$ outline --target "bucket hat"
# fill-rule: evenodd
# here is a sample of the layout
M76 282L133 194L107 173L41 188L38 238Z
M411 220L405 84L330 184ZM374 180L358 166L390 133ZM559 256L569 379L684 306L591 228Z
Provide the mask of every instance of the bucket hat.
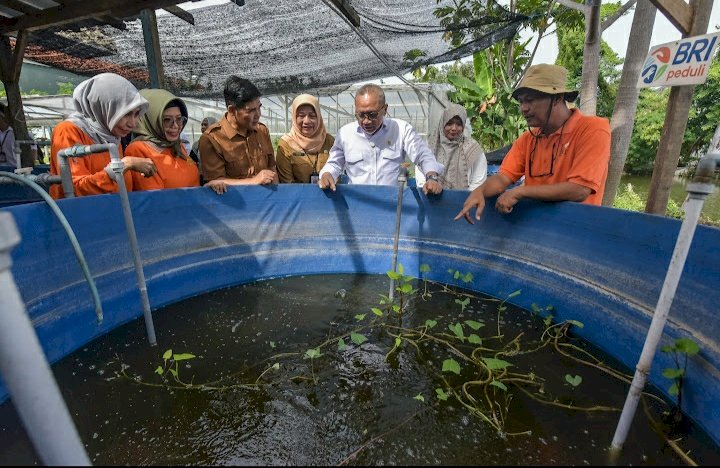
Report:
M528 68L525 75L512 94L515 99L517 94L521 89L531 89L552 95L559 94L564 94L565 100L573 102L580 93L576 90L567 89L567 70L562 66L546 64L538 64Z

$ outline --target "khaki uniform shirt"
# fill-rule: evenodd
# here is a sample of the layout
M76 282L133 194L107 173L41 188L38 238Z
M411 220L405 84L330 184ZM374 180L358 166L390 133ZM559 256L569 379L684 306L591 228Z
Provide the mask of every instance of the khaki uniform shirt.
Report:
M276 172L276 165L269 131L264 124L259 123L256 130L248 129L247 136L243 136L237 132L225 116L218 122L209 127L200 138L199 143L200 154L202 154L201 165L203 177L206 182L222 178L244 179L252 177L265 168Z
M276 158L279 180L282 183L309 183L311 174L315 173L317 175L326 162L329 156L329 151L332 147L334 142L334 137L328 133L324 143L319 153L311 153L299 152L293 149L285 140L281 139L278 143Z

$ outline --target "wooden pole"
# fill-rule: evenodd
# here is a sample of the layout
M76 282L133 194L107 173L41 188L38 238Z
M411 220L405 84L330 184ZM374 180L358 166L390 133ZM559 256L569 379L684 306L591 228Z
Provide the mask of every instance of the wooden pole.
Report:
M151 9L143 9L140 13L147 60L148 69L150 77L150 84L151 88L165 88L164 75L157 22L155 11Z
M22 30L17 33L14 50L10 44L10 38L6 36L0 36L0 77L6 90L8 106L7 119L14 132L16 140L30 140L22 102L19 84L19 78L25 49L28 37L27 31ZM34 158L29 145L21 145L21 167L34 167Z
M681 147L688 119L690 107L695 85L672 87L670 95L663 130L656 157L645 211L649 213L665 215L671 187L679 159ZM690 5L692 12L692 26L689 33L683 34L683 38L706 34L713 0L691 0Z

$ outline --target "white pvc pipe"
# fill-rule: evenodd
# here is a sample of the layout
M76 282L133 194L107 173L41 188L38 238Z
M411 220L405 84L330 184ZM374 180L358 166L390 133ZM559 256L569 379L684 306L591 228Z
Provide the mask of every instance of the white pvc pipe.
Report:
M397 272L397 263L399 239L402 209L402 203L404 190L408 175L408 171L407 168L401 166L398 177L398 199L396 211L396 221L394 241L393 248L392 269L393 272ZM393 301L394 297L395 284L395 280L391 277L389 295L390 301Z
M657 346L662 336L663 330L684 266L702 208L705 199L707 194L691 192L685 207L685 216L678 236L673 254L651 323L621 415L610 449L617 452L621 450L626 439L653 361Z
M78 145L59 151L57 155L61 166L61 176L63 173L63 190L68 180L70 192L74 195L74 190L72 186L72 181L68 179L70 172L66 162L63 167L63 161L68 157L82 157L93 153L110 152L111 161L110 166L119 187L119 195L132 255L141 298L146 329L150 345L154 347L157 343L144 273L130 206L123 174L125 166L120 157L117 145L110 143L105 144Z
M0 310L3 320L0 330L0 373L29 436L39 456L45 465L87 466L91 464L44 354L10 271L10 250L18 243L20 238L11 214L0 212Z

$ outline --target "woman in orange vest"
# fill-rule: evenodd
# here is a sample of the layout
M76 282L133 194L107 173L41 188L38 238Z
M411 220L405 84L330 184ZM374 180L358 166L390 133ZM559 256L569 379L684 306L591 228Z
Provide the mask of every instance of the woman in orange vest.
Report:
M199 186L200 176L196 163L189 157L180 139L181 133L188 119L188 111L184 102L166 90L160 89L144 89L139 92L150 103L147 111L140 120L138 127L134 132L136 136L125 150L125 154L129 156L148 158L154 162L157 171L153 176L145 178L133 173L133 191Z
M111 143L116 144L124 165L125 181L128 191L132 191L132 181L131 174L138 173L151 178L157 170L151 159L124 156L120 142L121 138L126 136L136 127L138 120L148 107L148 102L128 80L116 74L104 73L95 76L79 84L73 93L75 112L55 127L52 134L50 173L59 175L58 151L74 146ZM111 159L108 151L81 157L67 159L71 172L75 196L93 195L117 192L119 188L109 164ZM50 194L56 199L65 197L61 186L55 185L50 188Z

